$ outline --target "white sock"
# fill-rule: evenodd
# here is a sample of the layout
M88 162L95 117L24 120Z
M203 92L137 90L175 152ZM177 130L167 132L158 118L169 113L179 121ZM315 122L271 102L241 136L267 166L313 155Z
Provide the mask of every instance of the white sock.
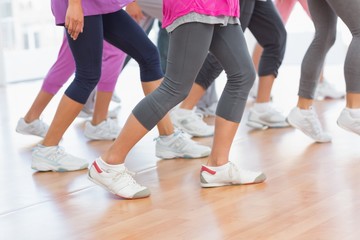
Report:
M265 102L263 103L254 103L254 106L253 106L256 111L259 112L266 112L269 108L270 106L271 108L271 102Z
M123 164L117 164L115 165L106 163L101 157L98 157L96 160L97 163L101 169L105 170L105 171L110 169L114 170L121 171L125 170L125 165Z
M311 106L307 109L301 109L299 108L301 113L305 115L311 115L314 110L313 106Z
M167 142L171 140L174 136L175 133L168 135L160 135L160 139L165 142Z
M347 108L345 109L349 111L351 116L355 118L360 118L360 108Z

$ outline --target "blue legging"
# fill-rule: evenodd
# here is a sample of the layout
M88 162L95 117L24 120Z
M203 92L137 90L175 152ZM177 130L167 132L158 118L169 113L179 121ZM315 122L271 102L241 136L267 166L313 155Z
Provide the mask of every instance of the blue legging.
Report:
M101 74L103 39L125 52L137 61L140 67L140 73L141 81L147 82L160 79L164 76L160 65L159 54L157 48L148 38L145 33L138 25L123 9L114 13L84 17L84 27L83 31L75 41L68 35L69 45L75 60L76 67L75 78L65 92L68 97L77 102L84 104L92 91L99 81Z

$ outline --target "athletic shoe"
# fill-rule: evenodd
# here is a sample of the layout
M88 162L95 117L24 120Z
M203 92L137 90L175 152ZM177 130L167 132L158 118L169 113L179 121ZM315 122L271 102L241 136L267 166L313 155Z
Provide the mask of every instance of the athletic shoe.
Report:
M360 118L354 118L349 110L345 108L341 113L337 121L337 124L344 129L360 135Z
M315 97L317 99L324 99L328 98L333 99L340 99L344 97L345 95L345 93L337 90L329 82L325 81L319 83L316 90Z
M88 108L83 108L80 112L77 117L82 118L86 118L84 119L91 118L93 115L93 110L87 109ZM109 111L108 112L108 118L117 118L121 109L121 106L118 106L113 109Z
M259 183L264 182L266 178L265 174L261 172L257 172L246 170L241 169L232 162L228 162L227 164L223 165L223 169L217 171L212 169L212 167L203 165L202 166L200 174L200 182L202 187L217 187L230 185L251 184Z
M77 117L87 119L87 118L91 118L93 114L93 111L84 107L83 108L80 112Z
M302 110L297 107L296 107L292 109L287 118L287 120L289 124L298 129L316 141L322 143L331 141L331 137L328 133L323 131L321 124L315 111L313 107L312 107L308 110Z
M277 128L282 128L287 127L290 125L286 122L286 118L278 111L270 105L269 104L269 108L266 111L262 112L257 111L254 107L250 108L248 116L247 126L258 129Z
M120 170L115 170L111 169L105 170L101 169L95 160L91 166L88 173L88 179L112 193L123 198L130 199L142 198L149 197L150 193L149 189L145 187L138 184L134 179L131 172L128 171L125 166Z
M114 92L113 93L111 101L112 99L112 101L117 103L121 103L121 100L119 96Z
M49 126L41 120L39 119L37 119L29 123L26 123L24 119L25 118L20 118L18 121L16 128L16 132L23 134L29 135L33 135L41 137L45 137L46 134L48 130Z
M174 126L195 137L206 137L213 136L214 132L214 126L211 126L207 124L203 121L203 116L191 110L181 109L175 108L177 109L173 109L170 113L170 116L171 120L174 125Z
M195 110L195 113L198 113L204 116L216 116L216 113L217 103L218 102L214 103L209 106L197 106Z
M38 146L33 149L32 155L32 163L31 167L35 170L40 171L59 171L57 172L73 171L85 169L89 166L86 160L73 156L65 152L64 148L59 146L43 147L45 146Z
M197 143L191 139L184 135L183 131L176 131L172 137L166 137L171 139L163 140L161 136L155 139L156 143L156 156L162 159L183 158L200 158L209 156L211 149L210 147L204 146Z
M91 121L87 121L85 124L84 135L88 138L92 140L112 140L116 139L119 134L121 130L121 129L116 119L112 119L108 118L108 119L103 121L97 125L92 125Z

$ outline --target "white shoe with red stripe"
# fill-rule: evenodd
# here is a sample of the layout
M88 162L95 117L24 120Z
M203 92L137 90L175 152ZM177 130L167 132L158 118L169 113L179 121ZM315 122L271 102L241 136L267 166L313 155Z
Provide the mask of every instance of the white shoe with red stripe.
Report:
M201 169L200 177L201 187L215 187L231 185L250 184L260 183L265 181L266 177L264 173L240 169L232 162L228 162L227 164L220 166L222 170L214 170L216 167L207 166L203 165Z
M132 175L133 175L125 166L121 169L122 168L110 169L111 168L104 170L98 165L97 161L101 161L101 159L96 159L91 166L89 170L88 175L89 180L102 187L114 194L123 198L128 199L144 198L149 196L150 192L148 188L140 185L136 182Z

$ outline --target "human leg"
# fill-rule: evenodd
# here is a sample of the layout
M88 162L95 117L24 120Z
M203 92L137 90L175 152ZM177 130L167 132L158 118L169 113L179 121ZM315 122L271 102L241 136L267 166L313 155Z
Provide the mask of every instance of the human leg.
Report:
M68 45L66 35L64 34L63 41L59 51L57 59L47 74L44 80L42 87L31 106L27 112L24 117L19 119L16 129L17 132L24 134L36 135L39 136L44 137L48 129L48 125L39 119L42 113L53 97L74 72L75 70L75 66L73 58L70 50Z
M182 100L187 94L190 89L192 82L205 58L211 38L211 27L205 24L195 23L182 25L172 32L170 39L169 58L171 63L167 67L167 77L156 90L147 96L137 105L128 119L121 133L109 150L103 154L102 158L108 163L115 164L122 163L130 149L151 129L165 116L168 111ZM180 76L176 74L179 70L178 66L183 66L180 70L184 74ZM187 59L193 59L190 63ZM170 48L172 44L175 48ZM201 46L198 45L201 41Z
M301 73L297 107L293 108L288 117L288 122L293 126L301 130L317 142L328 142L332 140L329 134L323 131L322 127L314 109L312 106L313 104L314 95L319 76L322 70L327 52L335 42L337 17L335 13L326 1L309 0L308 2L313 21L315 28L315 36L304 57L301 67Z
M101 70L102 46L103 42L102 35L102 23L101 16L93 16L89 17L85 17L84 31L76 40L72 40L68 35L69 44L76 63L76 69L75 78L66 91L60 102L52 122L42 144L33 151L32 158L32 167L37 170L42 171L72 171L87 168L88 164L85 160L77 158L67 153L58 145L66 130L81 110L88 97L100 78Z
M269 127L287 127L288 125L284 116L273 107L271 103L271 92L273 84L277 76L279 68L282 62L284 56L286 43L286 31L281 19L271 0L266 1L256 1L252 16L248 27L255 37L261 46L264 46L264 50L261 56L258 71L259 78L258 89L255 104L250 110L247 125L254 128L265 129Z
M215 31L210 50L216 57L224 68L228 79L225 87L220 97L216 112L215 125L215 131L212 151L208 160L207 164L202 166L201 173L201 186L206 187L212 187L236 184L257 183L265 180L265 175L259 172L252 172L240 169L235 163L229 161L229 154L232 143L242 117L248 94L255 78L255 71L249 54L247 50L245 40L239 25L229 25L226 27L215 27Z
M338 125L345 129L360 135L360 84L359 80L360 76L360 71L358 67L360 64L360 25L356 18L360 12L360 0L352 1L346 1L340 2L329 0L328 3L336 13L343 21L349 29L352 35L352 39L349 46L346 56L344 66L344 71L346 87L346 106L338 119Z

